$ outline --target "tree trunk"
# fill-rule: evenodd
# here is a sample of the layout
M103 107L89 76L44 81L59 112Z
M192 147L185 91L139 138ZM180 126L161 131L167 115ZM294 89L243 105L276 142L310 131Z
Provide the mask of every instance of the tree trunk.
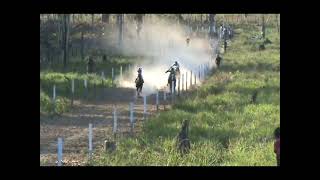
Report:
M94 14L92 14L92 27L94 24Z
M64 32L63 45L63 52L64 50L63 57L63 62L65 70L67 66L68 54L68 47L69 33L69 29L70 15L64 14L63 17L64 25L63 23L64 27L64 31L63 34Z
M81 51L80 49L81 53L81 59L84 60L84 34L82 30L81 32Z
M110 14L102 14L102 22L108 24L109 22L109 20Z
M209 35L212 39L214 35L215 23L215 18L214 20L215 14L209 14L209 26L210 28Z
M119 29L119 34L118 45L120 49L122 47L123 35L123 14L119 14L118 16L117 14L117 18L118 24L117 22Z

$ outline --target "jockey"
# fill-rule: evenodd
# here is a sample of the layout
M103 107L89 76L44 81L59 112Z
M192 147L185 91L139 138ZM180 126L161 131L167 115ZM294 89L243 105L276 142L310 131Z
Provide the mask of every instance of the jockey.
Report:
M173 65L171 67L175 69L175 70L180 69L180 66L178 62L176 60Z
M138 76L135 80L137 91L138 96L140 96L140 92L141 93L144 81L142 75L142 68L140 67L137 72L138 72Z
M142 68L140 67L139 66L137 73L138 71L138 79L142 80L143 83L142 71Z

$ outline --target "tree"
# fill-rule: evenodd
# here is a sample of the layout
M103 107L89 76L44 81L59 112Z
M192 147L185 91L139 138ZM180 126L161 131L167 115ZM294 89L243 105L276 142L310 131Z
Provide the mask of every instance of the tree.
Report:
M118 43L120 49L122 47L123 33L123 27L124 15L122 14L118 14L117 17L117 22L119 29L119 36Z
M210 26L209 36L212 38L214 36L215 28L215 21L214 17L215 19L215 14L209 14L209 28Z
M63 60L64 68L68 67L67 66L68 54L68 49L69 33L70 16L69 14L64 14L63 17Z
M109 22L109 20L110 14L102 14L102 22L108 24Z
M91 15L92 19L92 27L94 24L94 14Z
M135 19L137 23L137 34L139 38L140 36L140 32L142 28L143 18L144 15L142 14L136 14Z

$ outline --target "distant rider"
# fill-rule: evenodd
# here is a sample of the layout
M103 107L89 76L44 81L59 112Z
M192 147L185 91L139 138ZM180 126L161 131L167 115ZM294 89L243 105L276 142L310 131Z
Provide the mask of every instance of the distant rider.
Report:
M135 80L137 90L138 94L138 96L139 96L142 90L143 85L144 81L142 75L142 68L140 67L137 72L138 72L138 76Z

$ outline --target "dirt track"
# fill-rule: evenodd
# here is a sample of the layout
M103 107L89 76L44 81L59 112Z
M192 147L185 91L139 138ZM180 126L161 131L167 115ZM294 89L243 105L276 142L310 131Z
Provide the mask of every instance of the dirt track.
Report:
M113 116L113 107L117 106L118 124L118 131L120 135L127 135L130 131L129 108L129 103L134 101L134 117L136 118L135 131L139 131L140 128L143 121L143 98L134 98L135 89L125 88L110 88L105 91L105 99L93 102L75 100L74 106L70 112L66 113L59 117L50 118L45 115L40 115L40 159L41 165L56 166L55 162L57 161L57 141L58 137L63 137L63 160L66 165L85 165L88 158L88 129L89 123L93 123L93 150L95 151L103 149L103 141L112 136ZM147 97L147 111L152 117L156 112L156 96L153 94ZM163 110L163 91L159 91L159 105L160 110Z

